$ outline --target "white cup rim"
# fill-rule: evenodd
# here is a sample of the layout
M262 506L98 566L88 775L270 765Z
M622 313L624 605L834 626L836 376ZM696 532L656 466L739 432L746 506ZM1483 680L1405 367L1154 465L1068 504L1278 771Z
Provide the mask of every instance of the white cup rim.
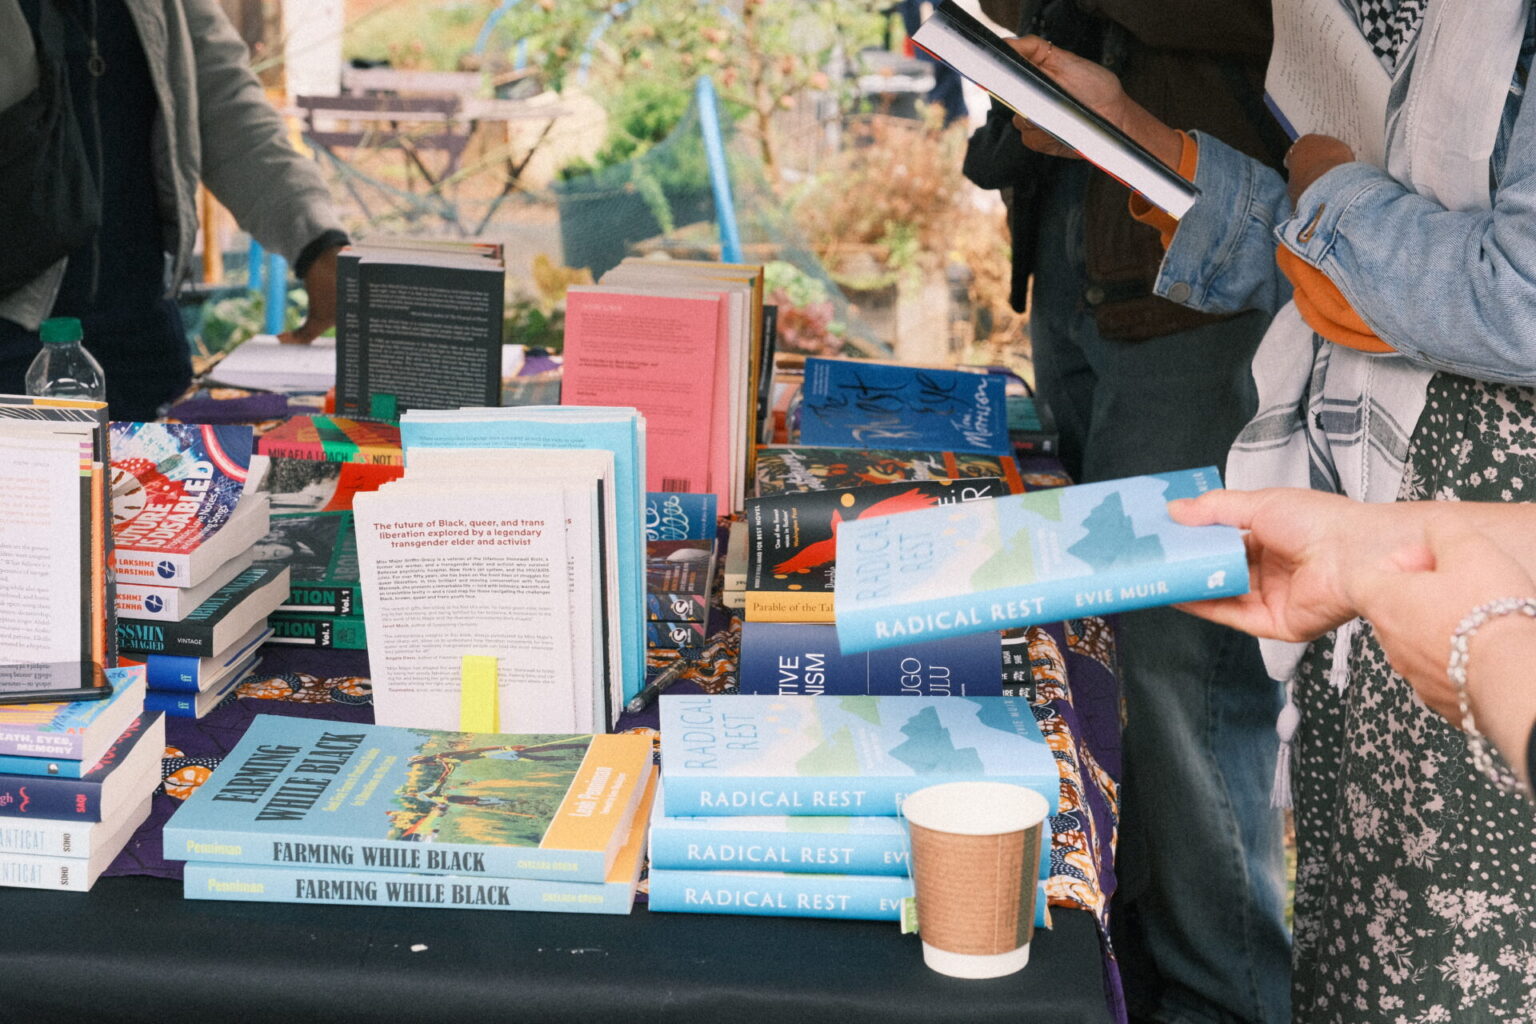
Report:
M933 831L959 835L1001 835L1024 830L1042 822L1049 813L1049 804L1043 796L1031 789L1009 783L982 781L959 781L930 786L907 795L902 802L900 814L913 824Z

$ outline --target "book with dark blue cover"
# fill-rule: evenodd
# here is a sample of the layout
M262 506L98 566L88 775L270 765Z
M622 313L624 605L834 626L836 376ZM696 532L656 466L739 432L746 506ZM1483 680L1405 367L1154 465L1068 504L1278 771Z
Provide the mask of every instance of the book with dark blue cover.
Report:
M1036 491L841 525L837 538L838 571L834 593L836 626L843 653L867 651L936 638L1243 594L1249 582L1246 554L1240 531L1222 525L1191 527L1173 523L1165 508L1170 499L1192 497L1222 485L1215 467Z
M159 768L165 745L164 715L146 711L133 721L90 772L79 778L0 774L0 818L24 818L65 819L87 822L102 821L104 808L118 807L122 801L135 803L151 792L160 782Z
M835 627L831 624L748 622L743 625L738 683L742 694L1002 696L1002 645L998 632L953 637L860 654L841 655Z
M894 448L1002 455L1013 454L1007 425L1006 382L1002 375L841 360L810 358L805 361L799 440L800 444L873 448Z
M1061 778L1028 702L1006 697L685 695L664 694L659 697L664 815L753 815L891 816L908 793L946 781L998 781L1035 789L1054 810L1059 804Z
M645 540L653 541L714 540L717 529L717 495L705 493L668 492L647 492L645 498L644 521Z

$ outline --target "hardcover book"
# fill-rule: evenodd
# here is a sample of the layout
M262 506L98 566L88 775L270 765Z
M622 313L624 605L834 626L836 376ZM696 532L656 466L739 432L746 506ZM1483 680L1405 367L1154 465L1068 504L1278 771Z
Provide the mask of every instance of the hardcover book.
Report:
M906 793L941 782L986 780L1012 783L1037 790L1055 810L1059 801L1059 773L1028 703L1009 697L662 695L659 699L664 813L674 816L794 815L895 816Z
M915 480L959 480L977 478L1003 478L1012 494L1024 490L1017 463L1011 455L1002 456L948 452L929 452L907 449L866 449L786 445L759 447L756 460L755 494L759 497L790 491L818 491Z
M151 794L146 792L129 813L108 832L98 832L105 823L98 823L84 834L89 837L84 850L78 855L54 855L8 852L0 844L0 886L82 892L89 891L96 881L132 838L138 827L147 819L151 806ZM0 835L6 831L6 827L0 824Z
M0 775L0 818L37 818L97 822L123 803L133 804L154 790L161 780L160 765L165 746L165 721L163 715L145 712L134 719L90 771L78 778Z
M279 609L266 618L273 635L266 642L279 645L354 650L367 650L366 619L361 615L336 615Z
M800 874L909 875L910 845L904 822L897 817L753 816L714 817L696 816L669 816L656 812L651 817L649 850L651 868L684 871L713 870L783 872ZM1050 875L1050 843L1041 843L1040 879Z
M184 873L185 898L253 901L616 914L629 914L645 859L646 822L654 794L654 769L628 836L603 882L586 882L442 875L383 870L330 869L322 867L187 862Z
M762 871L692 870L684 871L655 868L649 874L648 909L659 912L682 912L899 921L903 901L914 894L912 879L904 875L802 874ZM1036 927L1048 927L1048 914L1042 882L1036 898Z
M1003 455L1012 454L1007 428L1004 377L995 374L925 368L858 361L812 358L805 360L799 439L802 444L867 448L898 448Z
M913 42L938 60L945 63L1064 144L1177 219L1182 216L1198 198L1198 189L1008 46L1001 38L952 0L945 0L912 35Z
M302 514L272 515L269 532L254 546L258 563L287 566L290 572L290 592L282 606L283 610L325 613L344 616L361 614L361 586L354 518L352 511L327 511Z
M1166 513L1167 500L1194 496L1222 485L1216 469L1208 468L1060 488L843 525L838 540L840 571L835 592L837 630L843 653L855 653L922 640L1246 593L1249 577L1241 532L1226 526L1188 527L1173 523Z
M165 825L165 857L222 864L239 863L603 882L629 832L651 768L651 739L643 735L481 734L322 721L259 714L232 752Z
M199 657L214 657L228 650L286 600L290 586L288 568L269 564L253 566L237 576L180 622L164 622L123 617L117 620L118 643L122 650L149 654L187 654Z
M188 718L199 719L204 717L238 689L241 683L250 677L259 659L257 653L252 653L232 667L231 671L209 689L199 692L184 692L149 690L146 696L146 710L164 713L168 718Z
M252 434L250 427L124 422L113 422L111 429L114 572L120 582L184 587L196 585L266 532L267 498L246 488L251 470Z
M114 693L104 700L0 705L0 755L25 759L35 770L21 770L14 761L0 771L23 774L77 777L95 765L142 710L146 684L143 669L119 668L106 671Z
M835 539L839 526L846 521L894 514L1007 494L1007 485L1000 477L959 480L926 480L832 490L782 493L746 501L747 569L745 608L747 621L832 622L833 591L836 568Z
M748 621L743 624L738 682L740 694L833 696L860 695L1002 696L1002 645L999 633L989 632L908 644L893 649L848 655L841 654L834 625Z
M368 421L316 414L295 416L262 435L258 442L258 452L267 456L341 462L350 462L396 466L404 465L398 423L383 421Z

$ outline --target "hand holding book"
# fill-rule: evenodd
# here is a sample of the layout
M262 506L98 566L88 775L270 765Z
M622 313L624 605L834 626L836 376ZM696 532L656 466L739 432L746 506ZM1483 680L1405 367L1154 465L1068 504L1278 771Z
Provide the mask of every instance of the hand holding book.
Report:
M1086 107L1098 114L1137 142L1169 168L1177 168L1182 146L1177 130L1165 124L1126 94L1118 77L1106 67L1058 47L1042 37L1030 35L1006 40L1008 45ZM1013 119L1026 147L1051 156L1081 159L1083 155L1019 113Z

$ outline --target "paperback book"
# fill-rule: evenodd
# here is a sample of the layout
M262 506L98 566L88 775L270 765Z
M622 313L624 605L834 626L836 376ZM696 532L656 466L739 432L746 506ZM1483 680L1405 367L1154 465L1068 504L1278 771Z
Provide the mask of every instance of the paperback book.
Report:
M0 705L0 756L25 761L0 761L0 772L77 777L94 767L143 708L146 685L143 669L121 668L108 670L107 676L114 693L104 700Z
M851 520L882 516L1008 494L1008 486L1000 477L957 480L924 480L832 490L787 492L746 501L747 578L744 609L748 621L801 622L832 622L833 592L836 571L835 540L840 525Z
M1001 456L947 452L931 452L908 449L867 449L785 445L758 447L756 463L755 494L759 497L791 491L814 491L849 488L914 480L958 480L978 478L1003 478L1012 494L1025 489L1015 459L1010 455Z
M998 632L970 634L858 654L840 654L836 628L831 624L756 622L748 620L743 626L740 651L739 692L745 694L833 696L858 695L1002 696L1002 644Z
M895 816L906 793L941 782L991 780L1029 787L1044 796L1054 812L1059 800L1059 773L1028 703L1009 697L663 695L659 698L664 814L675 816L798 815Z
M604 882L630 830L651 769L651 739L640 735L527 735L465 733L258 715L234 749L165 825L165 857L223 865L239 863L593 882Z
M0 886L82 892L89 891L97 880L132 838L137 829L148 817L151 806L151 794L146 791L129 812L110 832L96 833L101 824L92 827L85 850L77 855L48 855L5 851L0 845ZM0 833L6 832L6 826L0 825Z
M0 775L0 818L39 818L97 822L123 803L135 804L159 784L161 760L165 745L165 723L163 715L143 711L133 721L90 771L78 778L19 775Z
M1006 417L1005 381L1002 375L847 360L812 358L805 360L799 438L801 444L863 448L902 448L1004 456L1011 454Z
M1022 454L1039 455L1056 454L1059 444L1059 435L1054 416L1048 404L1036 396L1007 396L1007 418L1009 439L1015 452Z
M113 422L111 429L114 570L119 582L185 587L196 585L264 534L267 528L268 500L253 489L259 481L252 481L252 433L250 427L126 422Z
M152 793L147 792L139 803L124 802L115 807L108 807L104 819L94 822L32 818L0 818L0 854L81 859L94 857L110 851L107 856L115 856L121 846L113 846L117 836L126 826L130 836L147 814Z
M255 556L260 563L288 567L290 575L290 591L281 607L286 611L302 611L345 616L361 614L361 590L354 516L351 510L272 515L269 532L255 546Z
M1175 218L1181 217L1193 204L1199 194L1196 188L1131 138L1013 50L1008 44L953 0L945 0L912 35L912 42L978 85L1019 114Z
M143 664L147 683L151 690L191 693L204 692L226 681L235 668L258 653L258 647L270 638L271 631L265 623L258 623L236 641L228 650L209 657L167 654L149 654L133 664Z
M253 566L237 576L180 622L167 622L120 617L117 622L118 643L122 650L147 654L184 654L199 657L215 657L231 648L286 600L290 588L288 568L268 564Z
M674 492L647 492L645 499L644 528L646 541L714 540L717 527L716 507L717 499L715 495Z
M336 462L272 456L266 482L272 515L343 511L350 511L355 494L376 490L385 483L403 476L404 466L350 462Z
M370 421L316 414L294 416L260 437L257 450L261 454L275 457L399 466L404 464L398 423L386 421Z
M443 875L387 870L332 869L323 867L187 862L183 877L185 898L252 901L615 914L629 914L645 860L645 825L653 798L655 769L651 770L652 782L647 787L628 836L603 881L591 882Z
M361 615L338 615L279 609L268 616L266 622L272 633L267 643L282 645L351 650L367 650L366 619Z
M1165 509L1169 499L1192 497L1222 485L1216 469L1207 468L1059 488L845 524L838 537L840 571L835 588L836 622L843 653L856 653L923 640L1246 593L1249 577L1241 532L1226 526L1187 527L1172 522Z
M913 896L913 882L907 875L801 874L764 871L694 870L685 871L653 868L649 875L648 908L653 911L892 921L900 920L903 901ZM1035 926L1049 927L1044 883L1037 883Z
M251 566L254 556L253 551L249 549L237 554L211 572L201 583L190 587L158 586L146 584L117 583L116 588L116 610L119 617L168 622L178 622L186 618L218 591Z

